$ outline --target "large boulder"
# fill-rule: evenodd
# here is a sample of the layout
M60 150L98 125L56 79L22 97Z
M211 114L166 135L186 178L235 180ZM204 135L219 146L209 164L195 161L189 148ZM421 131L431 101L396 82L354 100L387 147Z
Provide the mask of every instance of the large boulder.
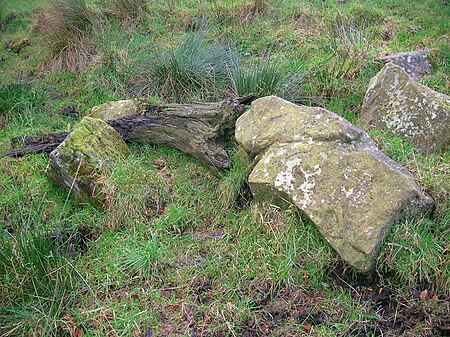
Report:
M450 97L435 91L415 81L399 67L389 62L370 82L362 107L361 125L365 129L375 128L380 129L386 129L407 138L415 145L425 153L437 150L446 150L450 144Z
M324 109L296 105L274 96L254 100L250 109L238 119L236 126L236 139L247 152L256 156L257 162L249 177L249 185L256 198L280 204L290 203L296 205L302 212L319 230L325 238L343 259L360 272L368 272L372 270L381 245L390 227L404 217L417 215L428 210L433 201L420 190L410 173L378 150L373 141L362 131L337 115Z
M85 117L80 122L75 129L55 150L50 153L50 160L47 169L47 174L60 186L72 192L79 197L85 200L89 200L95 203L102 203L103 197L99 181L106 168L115 162L126 158L129 153L128 147L117 132L103 121L99 119Z

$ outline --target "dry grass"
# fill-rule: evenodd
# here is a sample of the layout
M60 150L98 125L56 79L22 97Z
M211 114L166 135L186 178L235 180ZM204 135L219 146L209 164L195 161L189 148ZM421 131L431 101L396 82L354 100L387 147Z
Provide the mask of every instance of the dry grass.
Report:
M42 16L36 23L36 29L41 30L43 26L47 26L46 31L46 43L48 44L49 54L48 58L41 66L41 71L50 71L54 72L63 71L78 71L86 69L95 52L95 43L91 33L94 27L98 22L99 18L85 0L51 0L49 3L49 12L48 16Z
M131 23L139 21L140 17L145 14L145 8L148 2L145 0L107 0L101 2L100 6L102 10L105 14L117 19L123 23Z

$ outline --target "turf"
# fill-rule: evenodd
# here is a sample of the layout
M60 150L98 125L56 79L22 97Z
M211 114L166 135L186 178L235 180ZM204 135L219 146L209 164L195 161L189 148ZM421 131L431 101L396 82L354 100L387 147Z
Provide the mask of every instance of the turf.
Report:
M373 275L358 275L346 266L316 230L295 208L284 209L252 200L246 182L252 160L231 141L226 145L233 162L231 169L219 172L174 149L146 144L130 144L131 156L104 176L107 201L104 209L80 202L54 185L44 173L48 158L42 154L0 159L0 336L419 336L436 336L449 334L450 157L448 152L425 156L400 137L376 129L370 135L384 152L407 168L423 188L437 200L435 213L427 217L396 224L387 238ZM242 93L264 94L275 93L301 104L324 106L358 125L362 100L369 81L383 66L377 59L381 54L419 49L432 49L433 72L420 81L438 91L449 94L449 4L441 0L368 0L358 1L270 0L266 2L238 1L44 0L0 0L0 151L11 147L11 137L71 130L80 117L63 113L69 106L80 113L105 101L145 95L153 102L209 100L218 101ZM6 49L6 40L28 38L32 43L17 54ZM196 51L186 43L202 36L202 47ZM184 63L175 58L182 53L193 56ZM226 60L210 53L223 50ZM78 15L61 17L71 9Z

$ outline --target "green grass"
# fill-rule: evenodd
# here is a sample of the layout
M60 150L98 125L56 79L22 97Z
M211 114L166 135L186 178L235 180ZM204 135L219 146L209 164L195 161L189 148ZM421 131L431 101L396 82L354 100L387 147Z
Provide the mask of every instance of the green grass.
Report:
M436 198L436 211L425 218L405 221L394 226L385 243L372 278L355 274L342 263L314 226L293 209L282 209L253 200L243 208L234 203L242 193L252 162L233 142L226 145L233 161L229 171L217 172L200 164L196 159L164 146L131 144L131 156L104 177L107 202L103 209L78 201L51 183L44 173L48 158L43 154L0 159L0 336L144 336L155 335L184 336L300 336L393 335L408 322L405 335L432 336L445 321L450 275L448 260L450 218L449 153L436 153L426 157L402 138L377 130L370 134L384 152L411 171L424 190ZM358 124L360 106L370 79L381 69L379 54L416 49L432 49L433 72L421 82L448 95L449 7L441 1L372 0L356 1L271 0L256 14L249 1L107 1L59 0L55 2L2 0L0 7L0 150L9 149L11 137L70 130L77 121L60 113L68 104L83 112L106 101L128 98L144 93L153 102L215 100L248 94L259 96L274 93L305 104L319 104ZM74 6L49 14L66 13L57 24L45 24L49 17L42 17L54 3ZM16 54L6 49L4 39L29 38L32 44ZM431 300L420 302L418 294L427 289Z
M217 42L208 42L205 32L200 31L189 36L179 44L169 50L162 49L153 54L148 61L144 63L143 67L148 74L146 77L150 93L159 95L168 99L180 102L192 97L201 96L209 97L220 92L221 87L227 79L227 72L234 64L234 60L236 57L233 52L223 47ZM151 90L153 86L155 89Z
M4 299L0 307L2 325L0 331L5 334L57 336L61 317L67 307L71 305L76 295L76 283L79 278L70 258L71 250L75 249L73 244L69 244L62 239L61 232L46 233L32 227L31 223L37 220L37 214L19 205L19 210L22 210L20 227L10 226L10 232L4 230L1 235L2 247L0 251L0 272L2 279L0 290Z
M296 97L296 92L299 88L302 76L299 70L289 75L283 74L282 70L272 61L264 60L257 63L252 63L248 65L237 65L234 69L230 69L230 75L234 93L238 97L243 97L247 95L252 95L256 97L262 97L272 95L277 95L283 97Z

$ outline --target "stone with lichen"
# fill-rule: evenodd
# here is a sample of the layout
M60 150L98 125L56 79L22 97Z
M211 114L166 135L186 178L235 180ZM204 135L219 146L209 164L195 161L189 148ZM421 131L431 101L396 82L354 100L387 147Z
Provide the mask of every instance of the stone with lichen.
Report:
M50 160L46 171L49 177L53 179L58 185L73 193L82 199L91 201L95 203L102 203L103 199L101 182L101 178L106 169L118 161L126 158L129 153L128 147L117 132L103 121L95 118L85 117L80 122L75 129L50 155Z
M249 177L249 184L256 198L281 204L290 203L298 207L301 211L319 230L325 238L341 257L359 272L368 272L372 270L381 245L390 227L405 216L417 215L428 210L432 203L432 199L423 194L411 175L406 170L379 151L373 141L362 131L337 115L324 109L298 106L274 96L270 96L254 101L250 109L238 119L236 126L236 139L246 151L256 156L256 164Z
M417 81L424 75L430 74L432 71L432 66L428 59L428 55L432 52L429 50L423 50L425 51L420 51L404 52L387 55L381 57L381 60L387 63L390 62L400 67L412 78Z
M388 63L370 82L362 107L361 126L366 129L386 129L407 138L426 154L436 150L445 150L449 148L450 144L450 97L435 91L415 81L398 66Z

